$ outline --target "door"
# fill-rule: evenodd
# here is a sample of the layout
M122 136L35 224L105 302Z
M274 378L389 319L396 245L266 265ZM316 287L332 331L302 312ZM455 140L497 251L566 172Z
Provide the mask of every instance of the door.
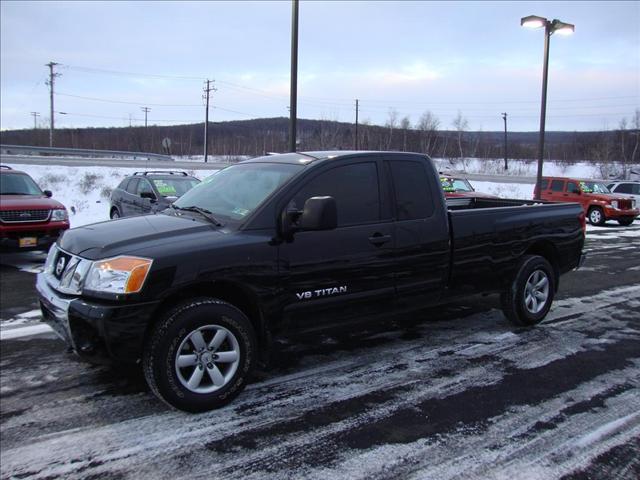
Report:
M566 183L565 191L563 194L562 201L570 202L575 203L583 203L584 198L582 194L581 195L581 190L579 185L577 181L568 180Z
M550 183L550 190L548 194L547 200L561 202L565 201L564 192L565 184L565 180L561 179L553 179Z
M393 223L385 211L386 192L381 192L379 169L381 165L378 161L352 161L335 166L327 162L324 168L310 178L287 199L287 210L301 210L307 199L316 196L332 196L337 204L338 225L336 229L327 231L311 231L295 233L291 242L281 244L279 250L281 279L285 294L284 317L303 329L310 328L323 324L340 322L347 318L379 311L381 305L389 305L394 297L393 250Z
M395 274L396 291L400 301L412 307L419 307L440 297L447 283L450 255L450 239L445 207L435 181L436 173L429 174L426 163L418 160L392 160L385 162L392 188L392 210L395 221Z
M122 202L121 200L122 210L122 215L125 216L135 215L136 210L135 203L134 204L137 194L137 190L140 178L132 178L128 183L125 191L122 196Z
M148 214L152 213L153 204L157 202L157 198L153 189L149 181L145 178L141 178L138 183L137 194L134 200L134 207L137 214ZM143 194L147 195L151 195L155 198L143 197Z

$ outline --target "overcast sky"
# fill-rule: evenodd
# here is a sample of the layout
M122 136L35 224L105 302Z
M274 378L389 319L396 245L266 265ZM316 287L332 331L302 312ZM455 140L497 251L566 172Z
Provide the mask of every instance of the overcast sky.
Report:
M539 124L544 32L520 27L520 17L533 14L576 24L575 35L551 37L547 118L547 130L596 130L617 128L622 118L630 119L640 104L640 2L463 2L301 1L300 10L298 117L350 121L355 117L354 99L360 99L360 119L384 125L392 108L415 124L426 109L439 118L442 128L451 128L452 119L461 111L471 130L502 130L501 112L508 112L509 131L536 131ZM1 129L33 127L31 112L39 112L38 123L48 127L49 103L46 62L58 62L55 107L57 127L120 126L145 123L141 106L150 106L149 124L193 123L204 121L202 90L204 79L216 80L210 119L214 121L288 115L289 93L291 2L27 2L2 0L0 36Z

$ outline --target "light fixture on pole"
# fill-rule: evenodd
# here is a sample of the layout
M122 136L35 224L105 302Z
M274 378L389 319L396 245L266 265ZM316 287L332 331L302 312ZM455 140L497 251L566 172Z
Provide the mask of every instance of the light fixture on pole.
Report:
M544 60L543 65L543 74L541 103L540 126L538 152L538 164L536 186L536 199L541 199L541 183L543 167L546 108L548 70L549 54L549 41L552 34L571 35L575 30L575 26L571 24L555 19L551 21L543 17L532 15L521 18L521 26L528 28L545 28Z

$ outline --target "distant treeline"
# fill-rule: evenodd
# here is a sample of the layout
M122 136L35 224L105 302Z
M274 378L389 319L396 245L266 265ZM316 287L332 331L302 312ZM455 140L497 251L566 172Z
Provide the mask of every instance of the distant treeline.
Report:
M461 116L454 124L455 130L440 130L438 120L426 113L416 125L411 125L406 118L398 122L390 116L386 126L358 124L358 148L364 150L388 150L422 152L439 158L463 158L474 157L491 159L504 158L504 132L467 131L467 121ZM139 151L165 153L162 143L163 139L170 138L172 155L203 155L204 123L197 124L165 126L59 129L55 131L55 146L60 147ZM634 119L629 129L624 122L619 129L599 132L546 132L545 158L567 162L583 160L603 163L618 162L627 164L640 162L638 119ZM288 150L288 118L266 118L241 121L211 122L209 129L209 154L260 156L267 152L283 152ZM298 151L325 150L348 150L355 148L356 134L355 124L326 120L311 120L299 119L298 124ZM537 159L538 132L508 132L508 157L516 159ZM0 132L0 143L5 144L48 146L49 132L45 129L25 129Z

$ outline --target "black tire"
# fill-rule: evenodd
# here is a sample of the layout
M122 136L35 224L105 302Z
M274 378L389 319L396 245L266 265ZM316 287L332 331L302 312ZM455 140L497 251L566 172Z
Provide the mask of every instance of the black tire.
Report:
M512 323L518 326L532 326L543 320L549 311L555 294L555 273L553 268L547 260L540 256L530 255L522 258L515 276L508 290L501 295L502 308L505 315ZM534 288L533 294L528 296L528 288L539 283L543 278L546 279L546 290ZM538 301L543 298L542 302Z
M257 354L257 344L253 328L249 320L240 310L225 302L210 298L197 298L185 302L172 309L154 326L146 342L143 357L143 369L147 383L154 394L172 407L192 413L207 411L227 404L243 390L253 368ZM226 335L219 352L217 348L210 351L228 354L229 347L236 352L238 360L232 364L211 358L215 353L205 358L209 352L204 350L199 354L192 339L200 331L207 347L211 346L218 330ZM200 363L182 367L178 366L178 358L197 357ZM203 372L200 376L202 382L194 386L203 391L197 392L189 386L198 369ZM224 381L219 386L215 385L214 376L207 374L214 368Z
M634 221L634 219L632 218L630 219L619 219L618 222L621 226L627 226L631 225Z
M599 207L591 207L589 210L587 215L590 223L596 226L603 226L606 220L603 210Z
M119 212L117 208L113 208L110 213L110 218L113 219L117 219L121 217Z

